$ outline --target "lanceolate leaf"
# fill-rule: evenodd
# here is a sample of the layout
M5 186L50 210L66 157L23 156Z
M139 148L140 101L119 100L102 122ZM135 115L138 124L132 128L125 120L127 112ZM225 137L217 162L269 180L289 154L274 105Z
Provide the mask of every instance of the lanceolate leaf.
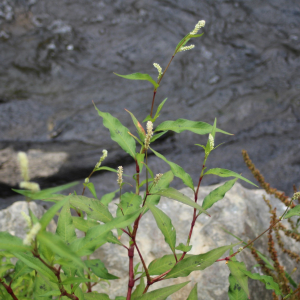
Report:
M233 261L228 261L228 263L227 264L229 268L232 275L236 280L241 288L243 289L249 299L248 279L248 276L243 272L247 271L245 264L243 262Z
M152 143L162 136L166 133L168 132L166 131L162 131L164 132L161 132L157 134L153 135L150 141Z
M93 273L100 278L109 280L118 279L118 277L113 275L109 273L104 264L100 259L91 259L93 260L88 260L84 261L87 267L90 268Z
M187 299L188 300L198 300L197 291L197 285L196 283L193 289L192 289Z
M186 130L202 135L211 133L212 127L210 124L203 122L192 121L184 119L179 119L175 121L166 121L162 123L156 127L155 132L160 131L166 131L170 130L175 132L180 133ZM232 135L229 133L224 131L217 128L216 127L216 132L219 132L225 134Z
M139 137L141 141L144 141L146 134L144 129L137 119L136 118L129 110L125 109L131 116L133 122L137 130Z
M155 219L159 229L160 229L165 238L165 240L169 245L173 253L175 252L176 236L176 231L172 223L170 218L163 212L158 208L148 203L145 204L148 206L152 213Z
M137 297L142 295L145 288L144 278L142 277L140 280L139 286L138 284L135 290L132 294L132 300L133 300Z
M28 266L33 269L34 269L42 274L52 281L57 283L57 279L53 272L40 261L39 259L27 254L23 253L14 253L15 257L16 257Z
M189 283L189 281L183 283L170 286L158 289L142 295L134 299L136 300L164 300L170 295L181 289L183 287Z
M76 255L73 251L71 247L68 247L60 237L51 233L52 232L42 232L37 235L37 237L38 241L46 245L55 253L61 257L61 258L65 258L71 260L74 264L74 265L83 267L85 266L80 257Z
M164 196L165 197L176 200L177 201L192 207L193 207L200 211L198 212L204 213L210 216L200 205L194 202L188 197L184 195L175 189L170 187L169 188L163 189L153 194L151 190L151 194Z
M67 189L74 186L75 185L76 185L80 182L73 182L68 184L67 184L52 188L42 190L37 192L26 190L20 190L12 189L12 190L29 198L33 200L43 200L51 195L63 190Z
M127 215L132 213L138 210L141 204L142 204L142 200L141 196L131 192L126 192L128 193L124 193L121 197L121 200L119 205L119 209L122 208L122 211L124 215Z
M119 192L119 189L115 191L110 193L106 194L103 196L102 197L100 201L103 205L107 206L113 199L115 196L115 194L118 190Z
M285 214L284 219L291 218L289 217L296 216L300 216L300 205L296 205L295 207L291 209Z
M90 183L83 183L84 186L87 187L92 194L95 199L98 199L94 185L92 182L88 182Z
M140 171L139 169L140 173L141 173L143 169L144 163L143 165L145 154L137 153L136 154L136 159L138 163L139 167Z
M98 280L93 280L83 277L70 277L62 281L63 286L64 285L77 283L90 282L94 282Z
M12 278L12 280L14 280L23 275L30 273L33 269L29 267L23 262L20 260L18 260L15 266L15 268Z
M247 295L240 285L236 278L231 274L229 276L229 288L228 292L229 300L246 300L248 299Z
M65 243L67 244L71 243L74 239L76 239L75 227L73 223L72 217L71 215L69 202L66 202L61 211L59 217L56 232Z
M98 111L99 117L100 115L103 119L103 125L110 130L111 139L118 143L121 148L130 155L134 158L135 158L136 148L135 139L128 134L129 130L129 129L122 125L120 121L109 113L101 112L95 105L95 109Z
M93 219L98 220L105 223L111 221L113 218L107 207L103 204L99 200L77 195L72 195L70 199L70 204L78 209L85 211L89 217Z
M208 174L216 175L222 177L235 177L244 180L244 181L249 183L257 187L257 185L256 185L249 180L238 174L232 171L225 169L218 168L214 168L207 171L204 175L210 175Z
M223 199L227 191L229 191L233 186L237 180L239 178L236 178L232 180L226 182L221 186L212 191L205 197L203 202L202 205L203 208L206 209L210 208L213 204L222 199Z
M107 223L106 224L93 227L88 230L84 238L75 240L72 244L76 250L74 250L77 254L79 256L89 255L94 252L95 248L101 244L107 243L107 236L109 233L109 231L115 228L123 228L133 223L142 211L142 209L140 209L135 212L129 215L118 217Z
M159 116L160 116L159 113L161 110L163 106L167 99L167 98L163 100L158 107L158 108L154 117L152 119L150 115L149 115L142 121L144 122L148 121L152 121L154 123Z
M98 294L92 293L86 293L85 295L84 293L85 300L110 300L109 296L107 294L101 293L96 293Z
M72 215L72 219L74 227L84 232L87 232L88 229L95 226L100 225L97 221L93 220L86 220L80 217L73 217Z
M175 176L179 178L183 181L183 183L189 187L194 191L194 188L193 181L190 175L184 171L184 169L178 165L174 163L167 160L164 156L159 153L155 151L150 147L151 151L158 157L165 161L170 167L174 175Z
M146 80L152 83L155 89L157 89L159 86L160 85L156 83L149 74L135 73L127 75L122 75L115 73L114 74L116 75L127 79L134 80Z
M185 277L189 275L192 271L203 270L211 265L218 259L228 250L240 243L236 243L238 244L234 244L217 248L210 251L206 253L198 255L192 255L187 258L184 259L175 265L171 271L167 274L165 278L170 278Z
M175 265L176 261L174 256L173 254L171 255L166 255L160 258L154 260L149 264L148 269L150 275L160 275L165 272L169 270ZM177 254L177 259L180 259L181 255L182 254Z
M168 187L172 181L174 177L172 171L169 171L165 173L164 174L156 185L152 187L152 185L150 188L151 194L153 193L154 194L160 190ZM147 198L147 203L152 203L150 204L156 205L159 203L161 195L150 195Z
M40 222L41 226L41 230L45 230L48 225L55 215L59 209L69 201L70 197L71 196L67 196L62 200L60 201L55 204L49 209L47 210L41 218L39 222Z
M31 248L27 246L23 245L23 240L20 238L16 236L13 236L7 232L0 232L0 249L12 252L21 252L30 251Z
M242 270L246 276L247 275L250 278L254 280L258 280L264 283L266 288L267 289L274 290L277 296L278 295L282 295L282 294L278 285L273 279L271 276L261 275L258 273L250 273L252 272Z

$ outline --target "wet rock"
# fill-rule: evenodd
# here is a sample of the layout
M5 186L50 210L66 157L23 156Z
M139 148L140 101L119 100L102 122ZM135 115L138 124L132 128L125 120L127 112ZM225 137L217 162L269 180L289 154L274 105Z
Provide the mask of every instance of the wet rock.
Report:
M217 135L216 143L225 143L214 152L208 162L208 167L222 167L241 173L248 178L253 178L242 161L241 150L247 149L253 161L272 185L291 195L293 184L299 184L300 164L299 138L300 108L299 92L300 88L299 63L300 45L299 26L299 7L294 0L276 0L270 2L228 1L209 2L192 0L168 1L87 1L80 0L72 3L53 0L50 6L46 0L32 1L18 1L6 0L0 4L0 31L9 35L8 39L0 38L0 149L9 149L13 151L39 149L44 152L64 152L69 156L55 174L48 177L48 184L82 179L89 174L104 149L110 151L107 163L114 168L120 164L133 165L133 161L112 141L93 107L92 99L100 110L111 113L133 132L135 130L130 117L123 109L129 109L141 122L149 113L152 97L152 85L147 82L130 81L117 77L112 73L128 74L136 72L149 73L153 78L157 76L153 61L166 66L175 46L186 33L191 31L198 20L206 19L205 34L199 39L194 40L195 49L178 55L172 63L157 93L155 109L164 98L169 97L157 122L182 118L212 123L216 116L220 128L234 134L234 136ZM206 137L198 137L188 132L171 134L161 142L157 141L155 148L172 161L182 165L197 182L204 154L193 144L206 142ZM107 187L116 184L105 175L98 178ZM0 198L11 188L0 176L0 185L5 184L6 188L0 190ZM221 179L212 177L205 179L204 184L216 183ZM149 161L156 161L154 157L149 157Z
M270 218L269 209L261 197L265 195L277 209L278 216L284 212L285 207L279 200L269 196L262 190L249 190L236 183L232 189L226 193L226 197L209 209L210 217L203 214L197 219L191 241L192 249L189 253L194 254L206 253L214 248L238 242L234 238L222 230L223 227L245 241L253 239L270 226ZM191 281L188 285L167 299L178 300L186 299L193 286L198 282L198 300L228 300L228 283L229 269L224 261L215 264L204 270L191 273L188 277L172 279L160 282L150 287L149 291L162 287L187 281ZM106 244L95 252L92 258L100 258L112 274L118 276L122 279L112 281L110 286L94 288L98 291L107 293L112 297L120 295L126 296L128 280L128 258L126 250L115 245ZM165 243L163 235L157 227L155 220L149 211L141 220L137 236L137 243L147 265L155 259L171 253L169 246ZM176 230L177 240L176 244L185 243L190 227L190 221L193 213L193 209L178 202L162 197L158 207L172 219L172 223ZM249 287L251 299L272 299L271 292L265 289L264 284L249 279ZM256 263L250 251L246 250L235 257L240 261L244 261L253 274L261 272L260 268L251 269ZM295 266L295 262L279 250L279 257L287 272L291 272ZM267 256L268 239L266 235L254 243L255 247ZM299 253L299 248L293 240L284 237L285 248ZM207 194L219 185L200 188L199 199L203 199ZM180 191L192 199L194 195L190 189L186 188ZM123 235L120 240L127 246L128 239ZM293 278L300 279L300 274L298 270L293 274ZM116 204L110 203L110 209L115 210ZM135 252L135 263L140 262ZM286 219L284 225L289 226Z

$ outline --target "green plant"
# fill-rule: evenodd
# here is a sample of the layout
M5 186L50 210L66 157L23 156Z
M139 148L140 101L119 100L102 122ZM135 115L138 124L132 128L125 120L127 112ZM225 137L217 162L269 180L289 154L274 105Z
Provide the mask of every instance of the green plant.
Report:
M31 211L27 218L29 230L27 236L24 240L4 232L0 232L0 245L2 261L0 272L0 293L4 299L39 299L43 297L47 299L72 299L76 300L109 299L108 295L93 293L93 287L105 280L113 280L117 277L109 273L100 259L90 259L90 255L97 249L108 242L120 247L120 251L128 251L129 268L128 273L129 278L127 295L123 295L116 298L129 300L164 299L184 286L188 282L158 289L148 293L148 288L157 282L170 278L185 277L194 271L200 271L220 261L226 261L231 273L229 280L230 284L229 293L230 299L243 299L249 296L247 281L249 277L264 282L267 288L274 290L277 295L283 295L278 285L271 276L248 272L243 263L237 261L235 256L246 248L252 245L253 241L233 252L233 248L242 243L226 245L198 255L187 255L191 248L190 242L196 220L203 213L209 215L207 211L213 204L222 199L228 190L240 179L252 184L249 180L232 171L219 168L206 170L206 162L211 152L216 149L215 144L216 133L230 134L217 127L217 120L211 125L203 122L180 119L173 121L166 121L156 125L157 120L166 100L159 105L153 117L153 113L156 94L162 80L175 56L180 52L194 48L185 44L190 40L201 36L198 32L205 22L200 20L192 32L186 35L176 47L171 59L163 72L159 64L154 64L159 74L156 82L149 74L136 73L128 75L116 75L132 80L147 80L153 84L154 89L150 113L145 119L146 131L134 115L128 111L137 130L137 137L108 112L103 112L94 106L103 121L103 125L110 131L111 138L135 161L136 171L132 176L135 183L135 192L122 193L123 181L123 166L116 169L101 166L107 155L107 151L103 149L103 155L85 181L82 195L72 194L65 196L57 193L71 185L40 191L37 185L29 181L25 156L21 154L21 164L25 181L20 185L28 190L14 190L26 197L28 201L41 199L55 203L39 220ZM170 130L179 133L187 130L200 135L208 135L207 145L197 145L206 152L196 188L190 175L180 166L172 162L152 148L152 143ZM152 213L170 249L170 255L157 259L161 265L158 271L152 272L153 262L147 266L135 238L140 224L148 214ZM159 202L162 195L194 208L186 244L176 244L176 232L170 218L156 206ZM118 190L98 198L93 184L90 180L93 174L103 170L117 173ZM200 206L198 199L198 193L203 176L216 175L222 177L234 177L207 195ZM152 151L156 156L169 165L171 170L163 174L154 175L148 164L148 151ZM184 184L194 192L194 202L169 185L175 176L180 178ZM56 233L47 232L46 227L56 214L59 215ZM112 215L107 205L119 194L119 200L116 216ZM112 233L111 229L118 229L118 235L125 233L128 237L128 245L124 244ZM139 265L134 266L133 261L135 250L140 259L143 270L138 272ZM197 299L197 285L192 290L188 299ZM86 235L78 239L75 233L75 227ZM86 188L90 190L94 198L83 196ZM10 262L12 257L19 259L15 265ZM230 251L230 255L221 260L226 251ZM136 152L136 141L140 146L140 151ZM78 216L72 216L70 209L74 210ZM162 264L163 260L168 260L169 264ZM144 172L146 179L141 181ZM275 226L274 221L268 230ZM142 187L146 191L141 195Z

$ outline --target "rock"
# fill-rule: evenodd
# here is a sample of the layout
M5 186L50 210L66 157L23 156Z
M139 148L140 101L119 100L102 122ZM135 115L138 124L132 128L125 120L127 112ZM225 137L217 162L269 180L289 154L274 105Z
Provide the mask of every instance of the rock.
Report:
M222 226L240 238L246 241L253 239L269 227L270 217L267 206L264 202L262 197L266 193L262 190L249 190L236 183L234 187L226 194L225 198L214 205L209 211L211 218L202 214L197 220L191 240L192 250L188 253L199 254L207 252L214 248L238 242L233 237L223 231ZM167 299L178 300L186 299L194 284L198 282L198 300L228 300L228 283L229 270L224 261L216 263L204 270L191 273L188 277L172 279L153 285L149 290L155 289L187 281L191 281L188 285ZM92 255L92 257L101 259L111 273L122 278L110 282L110 286L95 287L95 290L109 294L111 298L126 295L128 280L128 259L127 252L124 248L110 244L105 244ZM164 238L157 226L153 217L149 211L141 221L137 237L138 245L147 265L153 260L171 253L169 246L165 243ZM190 227L190 221L193 213L193 209L178 202L162 197L158 207L164 211L171 219L177 233L177 245L181 242L185 244ZM266 290L263 284L249 279L250 298L254 300L267 299L272 299L271 292ZM248 270L254 272L261 272L259 268L251 269L256 263L249 250L245 250L236 256L238 260L246 263ZM288 273L292 271L296 263L279 251L279 256ZM263 253L268 256L267 245L268 240L266 234L254 244ZM284 205L272 196L266 196L277 209L278 217L284 210ZM290 239L285 239L285 247L299 254L299 247ZM207 194L219 185L214 185L201 188L199 194L199 199L203 199ZM186 188L180 192L192 198L193 194L190 189ZM124 234L120 240L127 246L128 240ZM135 250L134 264L139 262L138 254ZM300 277L299 270L293 274L299 282ZM116 205L110 203L110 209L115 210ZM287 219L282 224L287 225Z
M19 237L23 239L25 238L28 228L27 222L22 215L21 212L23 212L28 215L29 215L28 207L36 217L41 218L44 213L45 213L45 209L40 205L34 202L30 202L28 203L24 201L19 201L14 203L5 209L0 210L0 231L7 231L11 234ZM53 219L47 227L47 231L55 232L56 228L56 225Z
M109 151L108 165L115 168L120 163L134 166L133 160L109 139L109 134L94 109L92 99L100 110L110 112L134 133L135 130L130 117L123 109L129 109L141 122L149 113L152 96L152 85L147 82L128 81L115 76L113 72L128 74L136 72L149 73L153 78L157 76L153 61L166 66L174 48L180 39L193 29L198 20L205 19L204 36L193 41L195 49L176 56L163 80L156 97L155 109L166 96L168 99L157 122L182 118L212 123L217 116L219 127L234 134L234 136L217 135L216 143L226 143L212 154L211 166L229 168L250 178L250 173L244 165L240 152L244 147L270 183L288 194L292 193L292 185L299 183L300 164L299 137L300 108L299 95L300 84L299 67L300 40L299 33L299 7L294 0L252 1L219 1L215 2L191 0L167 1L105 1L89 1L79 0L73 3L53 0L49 7L47 0L31 1L4 0L0 5L0 55L1 59L0 80L0 149L10 149L11 153L36 149L46 152L67 153L67 158L54 174L49 174L44 181L44 185L81 179L88 175L104 149ZM156 145L156 149L179 165L186 156L185 169L190 172L193 179L197 179L203 155L194 144L206 142L206 138L186 132L181 134L170 134ZM12 183L4 180L15 177L13 171L6 176L0 176L0 197L11 196ZM98 180L110 187L115 183L105 175ZM220 179L210 178L205 184L217 183Z

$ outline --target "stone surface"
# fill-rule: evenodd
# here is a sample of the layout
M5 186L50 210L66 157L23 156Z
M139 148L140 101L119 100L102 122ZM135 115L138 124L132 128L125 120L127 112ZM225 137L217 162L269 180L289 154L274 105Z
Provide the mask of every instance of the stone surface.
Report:
M28 226L26 221L21 214L22 211L28 215L29 215L28 207L36 217L41 218L45 211L44 207L34 202L28 203L24 201L19 201L14 203L5 209L0 210L0 231L7 231L11 234L19 237L24 239L28 230ZM47 228L50 231L55 232L56 228L56 223L52 220Z
M40 173L36 173L36 178L44 187L87 177L104 148L110 152L106 164L115 167L120 164L131 166L133 161L112 141L92 105L92 99L100 110L110 112L133 132L135 128L124 108L128 109L142 121L149 112L152 98L152 88L149 82L125 81L112 73L128 74L136 72L149 73L153 78L157 76L153 61L166 66L175 46L186 33L191 31L198 20L206 19L205 35L194 41L195 49L178 55L163 80L157 94L155 108L164 98L169 97L158 122L183 118L213 123L214 118L218 117L218 127L235 134L231 136L217 135L216 143L226 142L211 156L210 167L228 168L251 178L242 160L241 149L247 149L251 157L271 184L287 193L292 194L292 184L299 184L300 164L299 138L300 106L299 96L300 84L300 33L300 6L297 0L248 1L160 0L134 0L74 1L48 0L30 1L5 0L0 3L0 148L11 151L10 157L20 150L30 153L34 148L48 153L66 154L66 160L59 160L62 164L45 178ZM156 143L156 149L166 155L169 160L182 164L196 181L203 156L194 143L205 143L206 137L196 137L190 132L179 134L170 134L162 141ZM12 195L10 188L18 181L14 169L6 169L7 161L1 161L0 197ZM115 179L101 175L99 179L105 186L113 186ZM211 177L204 184L218 183L220 179ZM149 156L149 161L156 162L155 158Z
M220 228L225 228L245 241L254 238L269 227L270 215L262 197L266 193L262 190L249 190L236 183L234 187L226 194L225 198L214 205L209 211L211 218L202 214L197 220L191 241L192 249L189 253L194 254L201 254L218 247L238 242ZM189 284L181 290L167 299L174 300L186 299L193 285L198 282L198 300L227 300L229 269L224 262L219 262L202 271L194 272L187 277L167 280L154 285L149 290L191 280ZM141 221L137 237L137 243L147 264L155 259L171 253L169 246L165 243L164 238L157 226L155 220L149 211ZM190 227L190 221L193 213L193 209L175 201L162 197L159 206L171 219L177 233L177 244L185 243ZM106 244L95 252L93 258L99 258L103 261L110 272L117 276L122 277L128 273L128 258L126 249L110 244ZM122 279L112 281L110 286L98 288L98 291L107 293L112 297L119 295L126 295L128 276ZM250 295L252 300L272 299L270 291L266 291L262 283L255 281L249 280ZM251 269L256 263L249 251L245 250L237 256L238 260L245 262L249 270L253 272L260 272L259 268ZM267 246L267 236L265 235L254 244L264 255L268 255ZM295 263L279 251L280 257L288 272L294 269ZM278 215L284 211L284 205L274 197L266 196L277 209ZM203 199L211 190L215 189L217 185L200 188L199 199ZM285 239L287 248L299 254L299 247L291 240ZM190 189L186 188L180 192L192 198L193 194ZM300 276L299 269L293 275L299 282ZM121 240L127 245L127 238L122 235ZM139 261L137 253L135 251L135 264ZM112 203L109 207L114 210L116 206ZM284 224L288 224L285 219Z

